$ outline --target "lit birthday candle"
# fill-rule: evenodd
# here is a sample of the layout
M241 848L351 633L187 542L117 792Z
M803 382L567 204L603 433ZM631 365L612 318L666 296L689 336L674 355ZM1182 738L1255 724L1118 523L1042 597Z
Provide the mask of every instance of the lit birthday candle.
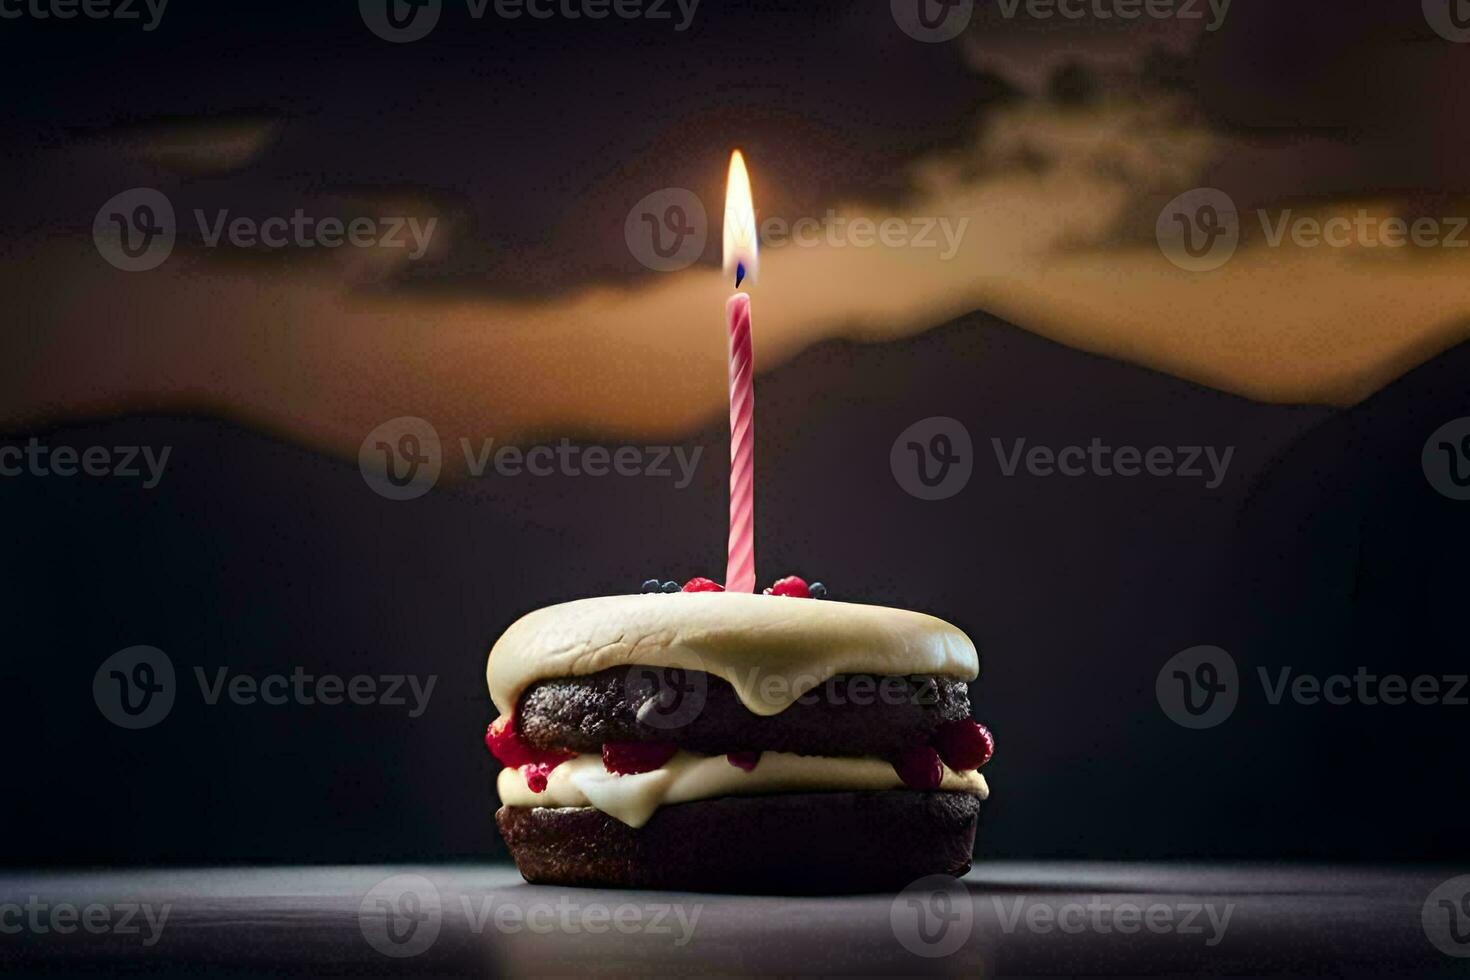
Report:
M726 303L726 318L729 335L729 369L731 452L729 531L725 588L732 592L754 592L756 580L754 567L753 420L754 415L750 296L738 290ZM733 276L737 290L746 279L754 283L758 266L756 224L748 173L740 151L733 152L728 172L723 233L723 267L726 274Z

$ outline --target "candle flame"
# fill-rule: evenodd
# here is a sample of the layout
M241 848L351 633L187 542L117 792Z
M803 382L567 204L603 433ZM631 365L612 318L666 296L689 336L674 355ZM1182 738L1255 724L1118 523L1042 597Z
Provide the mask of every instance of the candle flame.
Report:
M723 267L726 274L734 276L737 289L745 278L756 280L758 268L758 247L757 228L749 177L743 156L738 149L732 153L728 171L723 232Z

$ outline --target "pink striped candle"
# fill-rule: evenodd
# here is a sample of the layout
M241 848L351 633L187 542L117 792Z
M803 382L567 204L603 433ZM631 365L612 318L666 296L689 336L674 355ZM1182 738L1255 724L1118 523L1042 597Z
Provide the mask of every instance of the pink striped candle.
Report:
M737 292L726 303L726 316L729 332L730 453L730 497L728 553L725 589L734 592L754 592L756 582L754 566L753 435L753 385L750 298L745 292Z
M738 291L726 303L726 318L729 335L729 370L731 457L729 531L725 588L732 592L755 592L754 548L753 369L751 333L750 296ZM733 275L737 290L744 280L755 281L758 264L757 230L748 174L742 154L737 150L732 153L727 182L723 237L723 266L727 275Z

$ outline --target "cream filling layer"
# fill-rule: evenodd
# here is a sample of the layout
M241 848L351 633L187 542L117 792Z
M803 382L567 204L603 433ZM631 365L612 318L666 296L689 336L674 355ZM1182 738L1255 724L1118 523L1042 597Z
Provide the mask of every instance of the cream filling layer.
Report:
M796 792L895 790L906 788L890 762L875 758L818 757L765 751L754 770L748 772L733 765L723 756L700 756L680 751L662 768L645 773L622 775L607 772L600 756L580 755L556 767L549 775L545 791L533 793L519 769L502 769L496 785L503 805L527 807L580 807L591 806L632 827L642 827L662 805L728 796ZM956 772L945 767L940 790L989 797L988 785L979 771Z

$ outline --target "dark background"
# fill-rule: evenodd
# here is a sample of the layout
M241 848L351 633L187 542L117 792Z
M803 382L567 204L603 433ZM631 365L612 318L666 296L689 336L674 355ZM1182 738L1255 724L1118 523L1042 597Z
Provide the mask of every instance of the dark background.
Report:
M1470 352L1456 345L1351 407L1267 405L1068 348L978 311L914 336L873 344L824 340L758 378L758 558L762 582L792 571L827 582L835 597L932 611L966 629L983 652L974 710L998 735L982 855L1463 860L1466 707L1267 705L1255 668L1313 673L1463 674L1470 507L1437 494L1419 468L1422 444L1444 422L1469 413ZM0 712L9 749L0 859L9 865L478 858L505 854L492 822L494 765L480 742L491 716L483 657L500 630L529 609L578 596L634 591L645 577L718 576L723 562L725 429L717 415L676 441L706 450L695 484L609 479L447 479L420 500L393 503L369 492L353 460L218 412L137 412L123 399L110 410L38 402L5 441L173 447L166 479L151 492L125 481L25 477L0 479L6 652L0 667ZM300 188L408 187L449 202L470 229L452 260L400 289L542 295L589 282L633 283L652 275L628 258L616 223L587 236L563 235L594 190L617 200L649 168L675 186L724 166L701 133L737 130L791 211L858 189L881 199L900 165L954 142L957 123L1008 97L1009 86L900 35L880 5L703 3L688 38L638 23L482 25L395 48L369 35L350 5L172 3L160 31L145 36L104 23L0 22L8 240L84 229L117 180L89 164L41 166L35 151L184 117L286 119L295 125L231 199L266 202ZM1363 37L1418 38L1412 16L1359 14L1311 3L1289 16L1238 0L1232 38L1201 41L1183 80L1221 126L1384 134L1403 123L1411 98L1364 84ZM1214 492L1191 480L1000 477L988 439L1083 445L1095 436L1115 445L1236 447L1228 480ZM193 683L193 666L252 672L437 675L428 712L414 720L401 707L206 706ZM1194 733L1170 723L1154 698L1155 675L1173 653L1202 643L1229 649L1246 679L1240 705L1227 724ZM913 421L938 414L962 420L976 440L976 477L958 497L928 504L904 494L888 470L891 441ZM135 733L110 726L91 701L92 674L109 654L137 643L164 649L181 675L179 701L162 725ZM1425 125L1375 186L1456 193L1454 133ZM44 391L25 359L42 345L29 313L72 300L64 279L8 305L6 376ZM1459 89L1443 85L1438 101L1453 110Z
M1290 665L1298 672L1461 673L1466 511L1430 488L1419 469L1420 434L1461 408L1467 352L1455 350L1350 412L1264 407L1058 347L978 315L886 349L822 345L760 381L763 437L758 552L763 567L823 578L838 596L936 611L968 630L983 653L975 710L999 734L982 852L1000 855L1217 856L1446 859L1463 854L1462 707L1267 705L1254 668ZM4 687L14 746L5 849L11 862L323 861L500 855L492 823L494 766L479 738L494 713L484 687L484 652L512 618L543 603L634 589L644 577L718 573L723 472L707 462L685 492L666 481L484 478L397 503L369 493L357 469L209 419L133 418L53 431L51 445L173 445L169 475L151 492L99 480L6 480L8 601L12 604ZM1037 441L1236 445L1236 459L1221 492L1203 495L1195 481L1000 478L986 444L1024 432ZM189 668L288 674L299 663L309 672L437 674L429 710L416 720L394 707L205 706ZM979 444L976 478L957 498L929 504L905 495L889 473L887 441L906 421L942 411L967 423ZM1154 677L1172 653L1205 642L1231 650L1247 680L1240 707L1226 724L1198 733L1175 727L1155 702ZM91 676L105 655L138 642L161 647L175 662L181 689L171 716L152 730L120 732L92 704ZM689 440L718 462L723 433L715 428ZM1067 390L1063 404L1025 380L1039 375Z

